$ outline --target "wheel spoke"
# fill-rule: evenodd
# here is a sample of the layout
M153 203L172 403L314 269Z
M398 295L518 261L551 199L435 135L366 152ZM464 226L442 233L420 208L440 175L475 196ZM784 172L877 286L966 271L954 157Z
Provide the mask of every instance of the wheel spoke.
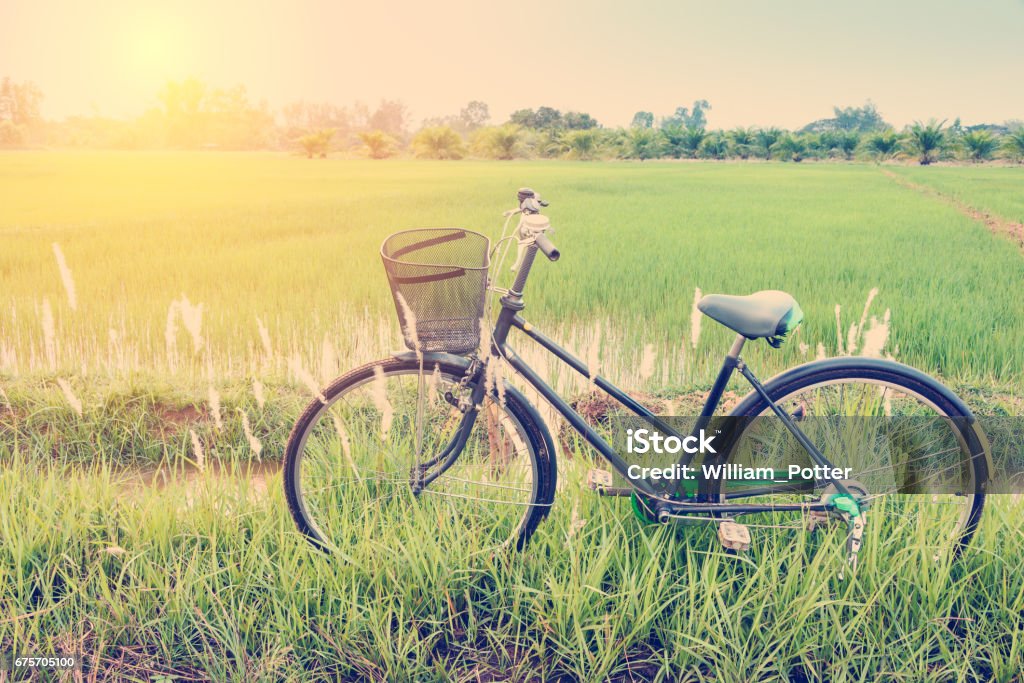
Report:
M386 539L398 542L405 537L472 533L478 546L515 540L544 505L536 502L538 467L529 431L506 406L485 400L465 446L451 464L442 455L455 438L464 415L444 398L445 392L461 396L460 375L424 367L422 375L417 364L394 361L381 373L370 370L336 392L308 423L300 436L288 444L291 467L286 468L286 486L290 484L299 503L292 509L300 528L332 547L350 547L354 539L363 535L367 524L387 530ZM438 459L430 469L439 475L420 489L414 477L416 467Z

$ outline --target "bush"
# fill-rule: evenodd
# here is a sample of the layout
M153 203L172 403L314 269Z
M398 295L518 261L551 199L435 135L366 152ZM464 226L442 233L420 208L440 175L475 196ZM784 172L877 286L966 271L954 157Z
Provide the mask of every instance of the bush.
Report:
M370 157L374 159L384 159L394 155L397 144L396 140L386 133L380 130L375 130L359 133L359 137L365 146L365 150Z
M1003 141L1003 151L1005 156L1009 159L1020 163L1024 163L1024 126L1012 131L1006 135Z
M999 140L986 131L980 130L966 132L960 139L966 157L973 162L981 162L989 160L993 157L999 146Z
M0 147L19 147L25 144L25 135L22 127L8 120L0 120Z
M523 141L523 129L514 123L505 125L478 129L471 136L471 147L474 153L484 157L501 160L510 160L519 156L526 156Z
M332 129L324 129L299 138L299 143L306 153L307 158L311 159L316 155L322 158L326 158L330 143L335 131Z
M464 143L460 135L449 126L434 126L421 129L413 139L412 144L415 155L420 158L457 160L462 158L465 153Z
M939 122L932 118L926 125L916 121L908 130L907 146L910 152L918 156L919 165L928 165L935 161L946 145L946 133L943 128L945 121Z

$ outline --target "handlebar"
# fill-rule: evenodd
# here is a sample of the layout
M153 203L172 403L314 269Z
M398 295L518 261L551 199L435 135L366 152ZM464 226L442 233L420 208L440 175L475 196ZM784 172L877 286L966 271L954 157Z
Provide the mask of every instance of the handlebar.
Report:
M560 257L560 252L547 236L543 234L537 234L535 244L547 257L552 262L557 261Z
M523 216L520 225L520 239L532 237L534 245L551 261L557 261L560 257L560 252L544 233L549 227L548 219L540 214L541 208L550 204L542 200L538 194L530 188L524 187L518 190L519 211ZM522 260L522 250L517 264ZM507 212L507 216L515 212Z

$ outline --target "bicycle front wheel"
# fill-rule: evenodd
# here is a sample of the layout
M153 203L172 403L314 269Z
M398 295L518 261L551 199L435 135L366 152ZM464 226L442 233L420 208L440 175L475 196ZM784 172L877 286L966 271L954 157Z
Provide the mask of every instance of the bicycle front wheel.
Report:
M339 378L308 406L295 425L286 449L284 480L289 509L298 528L316 548L356 558L373 548L396 553L409 544L437 538L442 547L478 549L510 543L521 549L551 506L555 485L555 458L547 432L526 400L511 387L490 393L476 412L465 401L473 385L464 381L466 367L459 364L408 359L393 358L363 366ZM467 411L472 415L468 436L460 448L459 432Z
M852 492L863 502L868 518L864 549L892 556L910 552L929 560L959 556L974 535L983 509L988 471L984 439L975 431L970 411L951 391L925 374L898 363L876 359L840 358L800 366L765 383L770 398L794 418L797 425L837 468L849 468ZM793 463L811 464L801 446L760 396L753 394L736 407L731 415L751 418L728 457L729 462L784 471ZM745 483L712 481L711 498L724 502L793 503L817 499L831 490L824 478L771 486L772 492L752 498L744 495ZM751 527L808 526L808 517L766 513L749 521Z

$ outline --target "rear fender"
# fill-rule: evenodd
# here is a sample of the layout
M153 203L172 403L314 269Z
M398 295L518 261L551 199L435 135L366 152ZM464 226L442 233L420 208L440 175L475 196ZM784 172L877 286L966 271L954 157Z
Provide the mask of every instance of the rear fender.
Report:
M966 404L947 387L932 377L910 366L884 359L860 357L839 357L807 363L787 370L763 382L766 391L775 401L793 387L799 386L813 376L825 380L839 378L852 371L856 372L859 377L870 379L873 375L882 380L887 373L898 372L908 380L908 388L921 390L933 393L946 403L952 417L965 418L970 429L965 436L974 443L969 443L970 452L976 455L983 452L987 463L989 477L994 470L990 446L976 418ZM729 416L745 416L760 413L769 407L757 392L751 391L730 411Z

